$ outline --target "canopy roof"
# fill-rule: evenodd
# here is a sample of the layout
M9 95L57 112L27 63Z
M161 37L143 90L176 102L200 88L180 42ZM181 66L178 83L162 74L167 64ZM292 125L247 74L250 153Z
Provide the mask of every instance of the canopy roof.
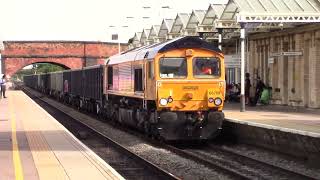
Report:
M188 21L190 17L191 16L187 13L178 13L176 17L172 27L170 33L180 33L180 31L184 28L186 28Z
M133 43L135 44L140 42L141 38L142 32L136 32L133 38Z
M150 29L143 29L143 30L140 40L141 43L145 42L147 40L150 33Z
M151 28L148 38L149 40L153 40L153 38L157 37L158 33L159 35L160 25L153 25Z
M187 26L186 24L186 29L196 29L199 23L201 23L206 13L206 11L204 10L193 10L188 21Z
M187 37L181 37L171 40L164 42L151 45L149 45L138 48L125 52L120 55L111 56L108 61L108 65L116 64L124 62L139 60L146 59L152 59L159 53L167 51L174 49L185 48L199 48L211 51L217 52L221 52L220 49L205 41L200 39L199 37L189 36L185 36Z
M228 21L230 22L243 23L303 23L320 22L320 4L319 0L230 0L227 5L220 19L216 22L217 26L224 28L232 25L228 24L222 24ZM237 24L235 28L239 27Z
M177 14L175 20L171 19L164 19L161 24L156 38L162 41L174 34L180 36L188 34L195 34L201 32L207 32L209 38L211 32L215 32L219 29L223 29L223 38L239 37L240 24L244 24L248 33L252 33L267 32L273 29L294 28L296 25L308 23L320 23L320 0L229 0L227 4L210 4L207 10L195 10L189 15L182 13Z
M168 33L169 31L170 33L174 20L172 19L163 19L162 23L161 23L159 32L158 37L163 37L165 38Z
M234 0L240 9L237 19L238 22L320 22L320 4L319 0Z
M217 19L220 19L223 12L225 8L225 5L223 4L211 4L208 9L202 21L201 25L214 25L214 21Z

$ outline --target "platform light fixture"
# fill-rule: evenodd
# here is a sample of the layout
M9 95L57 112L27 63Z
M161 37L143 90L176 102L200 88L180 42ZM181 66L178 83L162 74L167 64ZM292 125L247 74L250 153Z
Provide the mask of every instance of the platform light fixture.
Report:
M119 35L120 34L119 31L120 33L120 28L125 28L130 27L126 25L120 26L119 26L110 25L109 28L117 28L118 26L118 31L117 34L112 34L112 40L117 40L118 42L118 52L119 56L121 52L121 47Z
M2 77L2 59L1 54L4 49L4 46L3 41L0 40L0 74Z

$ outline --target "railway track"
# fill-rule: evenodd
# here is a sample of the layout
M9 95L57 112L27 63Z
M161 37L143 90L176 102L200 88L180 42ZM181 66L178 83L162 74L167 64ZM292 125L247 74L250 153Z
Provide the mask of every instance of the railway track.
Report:
M182 157L203 165L228 177L227 179L291 179L317 179L310 176L297 172L270 164L263 161L252 158L221 147L216 145L209 144L199 147L194 148L186 147L178 147L158 142L145 137L138 133L138 136L156 147L160 147L168 150ZM161 175L152 176L148 175L143 175L143 168L135 167L134 168L125 166L127 162L123 162L118 165L110 163L108 163L118 171L123 174L127 173L127 177L134 177L131 179L135 179L134 174L139 174L139 177L152 177L152 179L177 179L177 177L164 170L161 170ZM83 126L94 131L94 133L103 138L107 138L101 131L92 126L79 121ZM157 168L162 169L147 161L141 164L147 163L154 172ZM127 149L126 152L121 152L121 154L135 154ZM136 132L129 130L125 131L137 136ZM48 105L42 98L38 98L44 103ZM109 139L115 144L121 146L121 145ZM140 157L138 159L146 160L144 158Z
M209 145L203 148L180 148L169 146L171 150L187 158L191 158L195 161L200 162L207 166L221 170L225 173L228 173L234 177L239 177L236 179L280 179L301 180L316 179L314 177L277 166L240 154L227 150L215 145Z
M299 172L282 167L274 165L274 164L254 158L250 156L243 154L237 152L227 148L223 148L222 146L218 146L213 144L209 144L208 147L209 147L211 151L213 151L221 153L233 159L238 159L239 162L247 164L252 164L256 166L254 167L258 167L263 168L264 171L266 171L266 168L275 170L279 174L283 173L284 176L290 177L290 179L316 179L316 178L306 174L302 172Z
M215 161L212 161L212 159L209 159L195 153L194 153L191 151L181 149L174 146L169 145L165 145L167 149L186 158L191 159L194 161L221 172L224 174L225 174L236 179L252 179L252 177L237 171L231 168L227 168L227 167L221 165Z
M128 149L120 144L114 141L97 130L96 128L77 120L44 101L41 97L37 97L25 89L24 88L24 92L35 101L39 104L47 111L52 115L60 117L56 119L66 127L69 131L77 136L81 141L87 145L126 179L157 179L161 180L163 179L174 180L181 179L166 171L147 160L140 156L132 152ZM62 121L58 119L64 119Z

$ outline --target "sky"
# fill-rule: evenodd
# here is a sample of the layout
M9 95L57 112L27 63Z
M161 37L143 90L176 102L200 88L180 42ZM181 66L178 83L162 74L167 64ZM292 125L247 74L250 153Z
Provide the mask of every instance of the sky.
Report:
M134 33L143 30L143 28L149 28L153 25L160 25L162 18L175 18L176 13L191 13L193 9L200 9L207 10L210 3L225 3L229 0L0 0L0 41L9 40L65 40L88 41L105 41L112 42L111 38L111 34L119 33L119 38L121 42L127 42L129 38L133 37ZM168 5L170 9L160 8ZM129 19L125 17L134 17ZM150 17L144 19L141 17Z

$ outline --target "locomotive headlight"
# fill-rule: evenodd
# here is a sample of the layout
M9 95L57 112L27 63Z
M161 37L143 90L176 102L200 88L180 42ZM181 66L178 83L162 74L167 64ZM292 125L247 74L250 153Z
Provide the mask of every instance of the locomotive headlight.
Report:
M211 96L208 100L209 103L213 103L214 101L214 100Z
M221 105L222 103L222 99L221 98L217 98L214 100L214 104L217 106Z
M161 98L160 101L160 105L165 106L169 103L168 102L167 99Z
M168 102L171 103L173 102L173 98L171 96L168 98Z

